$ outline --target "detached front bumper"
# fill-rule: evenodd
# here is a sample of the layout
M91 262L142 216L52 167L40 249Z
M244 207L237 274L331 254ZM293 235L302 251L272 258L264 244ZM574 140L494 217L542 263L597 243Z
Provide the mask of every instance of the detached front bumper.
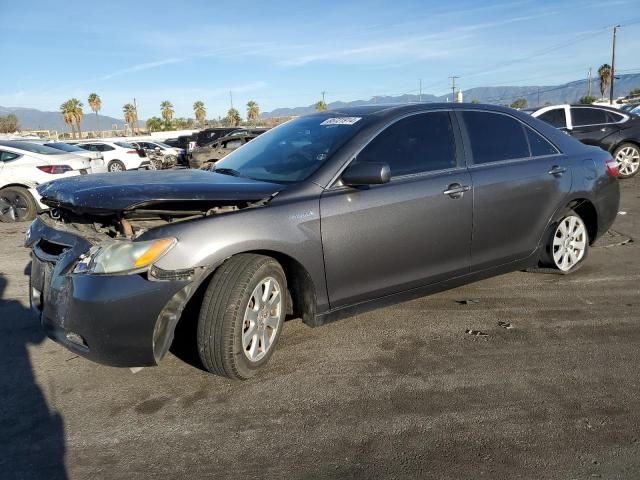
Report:
M36 219L30 228L30 235L26 243L32 250L32 260L30 286L30 297L32 310L39 319L48 336L77 354L102 364L121 367L146 366L157 364L167 351L171 343L175 326L194 288L193 280L153 280L146 274L120 275L92 275L71 273L79 256L88 250L90 244L85 240L72 234L51 228L40 219Z

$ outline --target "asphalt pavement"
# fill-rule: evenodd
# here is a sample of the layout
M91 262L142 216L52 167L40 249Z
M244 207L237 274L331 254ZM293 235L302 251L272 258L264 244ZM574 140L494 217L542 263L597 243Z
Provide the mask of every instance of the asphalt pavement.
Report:
M294 319L286 324L277 350L265 374L244 383L213 376L194 366L188 348L189 329L182 329L180 341L160 366L136 372L101 366L79 357L45 338L28 310L28 251L22 247L25 225L0 224L0 478L38 479L205 478L283 478L592 479L640 479L640 177L622 182L622 205L612 233L591 250L586 266L570 276L517 272L313 329Z

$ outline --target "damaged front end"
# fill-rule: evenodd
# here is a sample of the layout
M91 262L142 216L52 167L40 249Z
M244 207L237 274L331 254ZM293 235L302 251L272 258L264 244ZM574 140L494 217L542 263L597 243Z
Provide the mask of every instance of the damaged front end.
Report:
M170 252L179 241L179 227L175 236L154 237L152 229L215 216L232 214L241 210L265 205L272 198L213 200L208 199L144 200L120 209L82 205L62 201L50 192L44 192L43 201L51 209L39 215L27 231L26 246L32 249L31 285L30 296L32 308L50 337L78 354L107 365L132 367L155 365L164 357L172 342L175 328L188 301L215 266L202 266L168 271L158 268L155 263Z

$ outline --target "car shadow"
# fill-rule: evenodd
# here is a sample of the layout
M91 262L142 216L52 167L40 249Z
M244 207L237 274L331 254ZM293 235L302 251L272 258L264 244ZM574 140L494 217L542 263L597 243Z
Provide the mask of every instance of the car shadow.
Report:
M28 349L29 346L41 344L46 338L38 322L27 307L17 300L5 298L9 280L0 273L0 478L23 479L66 479L64 423L61 415L50 407L36 381Z

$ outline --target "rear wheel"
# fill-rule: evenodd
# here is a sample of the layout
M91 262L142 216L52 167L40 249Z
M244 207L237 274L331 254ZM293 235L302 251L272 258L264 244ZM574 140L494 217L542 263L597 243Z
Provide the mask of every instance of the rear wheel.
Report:
M287 287L284 273L279 263L272 258L254 254L241 254L229 259L215 272L205 293L199 317L197 338L199 355L203 364L207 370L213 373L235 379L247 379L255 375L270 359L282 329L286 312L285 303Z
M581 217L573 210L569 209L562 214L560 219L551 226L547 238L544 263L563 274L567 274L571 273L579 268L588 255L589 245L589 238L587 229L585 224Z
M33 220L37 212L37 205L35 200L28 190L22 187L8 187L0 190L0 221L7 223L19 222Z
M126 170L124 163L118 160L114 160L108 163L108 171L111 172L121 172Z
M619 178L623 179L632 177L640 171L640 146L630 143L624 143L617 147L614 153L614 158L617 163L619 172Z

